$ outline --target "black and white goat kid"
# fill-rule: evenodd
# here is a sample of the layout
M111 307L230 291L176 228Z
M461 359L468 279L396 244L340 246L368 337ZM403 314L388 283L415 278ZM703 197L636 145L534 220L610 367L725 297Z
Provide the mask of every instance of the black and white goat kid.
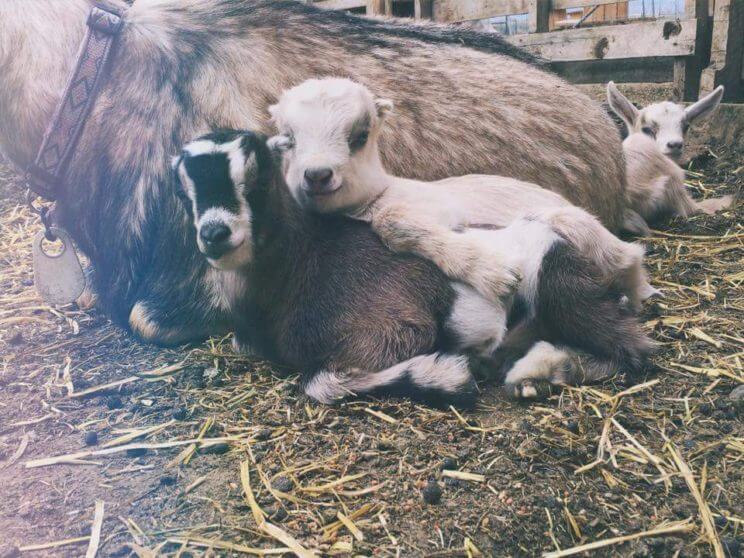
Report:
M534 382L579 383L600 379L621 368L632 371L639 367L648 344L633 317L624 315L617 303L617 294L606 292L592 274L592 265L565 251L565 246L556 235L541 252L536 279L534 304L540 310L506 334L506 323L512 301L491 302L466 285L449 280L435 265L419 257L389 251L367 224L342 216L317 215L303 211L287 188L276 158L261 135L240 131L219 131L188 143L173 164L194 220L200 250L216 268L241 275L253 294L252 321L237 329L236 338L271 358L301 370L303 391L320 402L331 402L353 394L406 396L438 406L473 404L477 389L464 352L489 358L505 352L509 355L507 381L514 396L534 396ZM587 313L587 303L595 304L586 320L591 329L600 324L605 330L569 348L562 342L564 328L571 336L577 326L576 311L559 324L555 318L566 313L566 305ZM578 283L589 296L580 302L574 294ZM577 273L562 268L561 260L578 267ZM539 222L521 224L528 229L545 227Z

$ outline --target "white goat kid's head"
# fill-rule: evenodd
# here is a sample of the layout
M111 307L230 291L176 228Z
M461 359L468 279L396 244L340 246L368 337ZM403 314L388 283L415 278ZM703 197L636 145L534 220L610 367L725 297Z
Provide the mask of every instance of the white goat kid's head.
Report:
M719 86L715 90L687 108L671 102L662 102L653 104L639 110L619 91L613 82L609 82L607 88L608 102L615 113L622 118L627 125L630 133L643 133L655 139L658 148L665 155L676 161L681 159L684 147L684 137L690 125L710 114L720 103L724 90L723 86Z
M365 204L378 193L363 186L369 182L358 178L382 171L377 140L384 116L392 110L392 101L375 98L366 87L347 79L329 78L309 80L283 93L278 103L270 107L271 116L280 133L268 141L271 147L284 153L284 170L286 181L295 199L302 205L318 212L332 212L348 210Z
M180 187L177 192L185 204L196 230L196 238L199 250L216 269L233 270L249 264L253 257L252 214L247 200L249 192L258 189L257 184L264 179L262 167L266 166L266 154L270 155L263 139L249 132L225 130L203 136L185 145L180 155L173 160L173 167Z

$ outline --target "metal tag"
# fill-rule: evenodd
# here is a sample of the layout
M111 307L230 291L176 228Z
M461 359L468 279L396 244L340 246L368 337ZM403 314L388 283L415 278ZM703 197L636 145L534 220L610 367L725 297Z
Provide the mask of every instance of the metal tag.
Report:
M44 231L39 232L33 240L33 257L34 281L37 291L46 302L52 304L66 304L74 302L82 294L85 287L85 277L79 260L69 235L62 229L51 227L52 234L62 242L62 252L56 255L47 254L44 250L42 244L45 237Z

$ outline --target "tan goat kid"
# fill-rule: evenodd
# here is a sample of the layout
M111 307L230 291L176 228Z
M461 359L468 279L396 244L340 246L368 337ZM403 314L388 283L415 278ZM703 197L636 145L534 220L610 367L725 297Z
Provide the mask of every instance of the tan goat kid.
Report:
M626 192L627 204L623 228L630 233L645 235L649 232L648 223L654 223L673 216L685 217L697 213L713 214L730 206L734 200L732 196L709 199L698 202L692 199L685 186L683 169L678 166L684 152L684 137L690 125L705 118L718 106L723 94L723 86L719 86L714 91L687 108L671 102L656 103L639 110L619 91L613 82L609 82L607 88L608 103L612 109L627 125L629 134L623 143L628 183Z

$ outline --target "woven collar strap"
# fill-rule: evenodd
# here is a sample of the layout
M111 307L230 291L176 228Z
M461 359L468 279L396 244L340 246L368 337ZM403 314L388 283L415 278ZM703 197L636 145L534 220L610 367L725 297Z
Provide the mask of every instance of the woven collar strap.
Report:
M55 201L60 185L64 182L67 168L106 73L113 44L123 25L122 15L99 7L92 7L87 22L88 29L77 56L77 62L65 89L64 93L47 129L33 165L27 170L29 187L44 198Z

